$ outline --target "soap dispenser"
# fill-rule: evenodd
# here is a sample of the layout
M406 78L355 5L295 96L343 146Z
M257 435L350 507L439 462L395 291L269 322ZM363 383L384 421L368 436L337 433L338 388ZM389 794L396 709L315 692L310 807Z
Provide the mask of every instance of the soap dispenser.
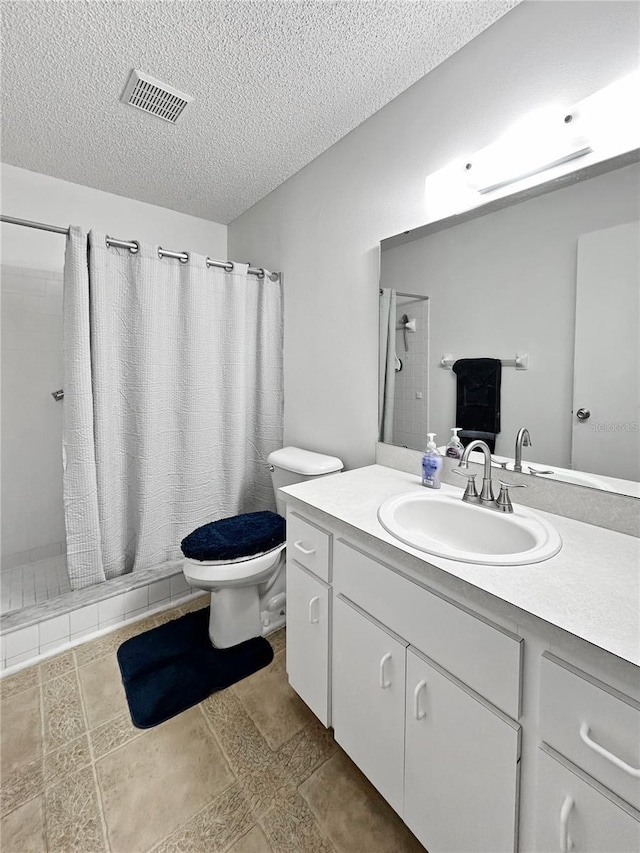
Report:
M429 488L438 489L441 487L440 474L442 467L442 458L439 454L435 442L435 433L428 433L428 444L422 459L422 484Z
M452 429L452 437L447 445L445 455L450 458L461 460L464 452L464 448L457 434L462 429L458 427Z

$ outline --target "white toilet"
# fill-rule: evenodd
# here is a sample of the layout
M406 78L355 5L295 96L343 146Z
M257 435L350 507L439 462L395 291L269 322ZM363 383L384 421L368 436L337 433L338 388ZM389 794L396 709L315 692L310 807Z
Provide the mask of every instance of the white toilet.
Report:
M277 530L274 535L281 543L265 551L262 546L253 554L235 559L223 560L195 559L185 555L183 571L186 580L193 587L211 591L209 634L212 644L217 648L228 648L251 638L270 633L285 624L286 617L284 525L272 514ZM278 514L285 517L285 503L277 494L280 487L336 473L342 469L344 463L338 458L290 446L272 452L268 457ZM242 521L245 516L237 516L222 522Z

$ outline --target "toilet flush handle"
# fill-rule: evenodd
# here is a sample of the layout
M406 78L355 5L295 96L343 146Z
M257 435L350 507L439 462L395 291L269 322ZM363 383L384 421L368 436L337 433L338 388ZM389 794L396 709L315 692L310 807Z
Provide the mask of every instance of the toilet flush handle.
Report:
M302 540L298 540L298 541L294 543L294 547L306 556L309 556L316 553L316 549L307 549L303 547Z

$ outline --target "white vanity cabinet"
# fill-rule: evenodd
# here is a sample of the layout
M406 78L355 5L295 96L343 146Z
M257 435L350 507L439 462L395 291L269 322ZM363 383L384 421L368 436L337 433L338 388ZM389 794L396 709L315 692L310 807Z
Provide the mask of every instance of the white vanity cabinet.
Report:
M288 559L286 572L287 594L287 628L286 665L289 682L293 688L325 726L331 725L331 713L329 701L329 635L331 600L329 587L293 561Z
M450 675L410 647L407 655L404 822L431 853L466 851L483 851L489 853L515 850L517 846L516 830L517 824L520 727L452 679Z
M405 711L405 643L358 610L341 596L334 599L333 623L332 716L336 740L396 811L402 816L403 809L404 735Z
M329 583L331 567L331 535L327 532L293 512L287 512L287 564L286 568L287 608L287 628L286 665L289 682L293 688L325 726L331 725L330 685L330 622L332 601Z
M536 798L536 853L549 853L554 850L563 853L635 853L640 849L640 825L631 807L614 797L608 796L606 791L584 775L579 775L543 748L538 751L538 776Z
M417 599L424 620L431 614L429 605L455 607L437 598L437 604L421 598L432 594L406 580L341 541L336 544L333 626L332 710L335 738L431 853L473 851L500 853L516 849L517 806L521 727L425 655L425 649L415 649L402 635L403 618L412 636L410 612ZM395 602L397 614L385 610L383 602ZM335 591L350 588L356 602ZM397 598L397 582L405 583L402 600ZM394 624L392 629L376 617L384 614ZM384 572L376 583L377 568ZM496 679L486 681L490 691ZM377 596L371 593L377 584Z
M336 539L333 548L333 591L342 594L407 641L509 716L517 720L520 715L522 642L520 638L421 586L341 539Z
M545 853L551 849L589 853L636 853L640 848L640 825L637 808L640 803L640 708L637 703L546 651L541 662L539 733L544 745L538 752L538 775L536 805L536 852Z
M303 566L326 583L330 582L330 554L332 538L330 534L294 512L287 512L287 556Z
M636 808L640 810L640 706L630 698L618 693L562 660L546 652L542 659L540 695L540 733L542 740L611 791Z
M594 676L580 668L593 660L589 651L555 633L549 641L549 626L542 622L522 627L516 610L513 618L492 603L469 607L467 596L440 583L436 589L401 558L385 563L369 554L376 547L356 529L316 523L312 506L309 519L298 511L288 513L287 614L287 669L291 685L325 725L333 725L336 739L430 853L498 853L521 850L525 853L625 853L640 850L639 810L640 704L620 690L634 694L627 671L612 677L618 688L607 686L608 671L596 660ZM556 656L565 647L572 664Z

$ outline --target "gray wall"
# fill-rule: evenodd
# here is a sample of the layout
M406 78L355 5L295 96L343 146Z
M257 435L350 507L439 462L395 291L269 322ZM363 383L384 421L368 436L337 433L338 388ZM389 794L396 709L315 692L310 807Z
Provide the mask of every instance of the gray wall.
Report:
M578 235L637 220L640 215L640 165L635 164L382 252L381 279L383 286L430 295L430 431L437 432L439 445L447 443L455 414L455 374L438 366L442 356L513 358L517 352L528 352L530 364L527 372L505 367L502 372L501 407L501 432L496 443L496 454L513 456L516 431L525 424L531 431L533 447L525 452L527 460L571 468L574 337ZM620 340L619 353L631 352L633 341Z
M572 104L636 69L637 58L638 5L624 2L524 2L232 223L228 231L230 257L259 258L261 264L284 271L285 303L285 441L338 455L351 468L374 461L377 421L378 244L381 239L424 223L424 178L457 157L491 143L518 115L556 101Z

